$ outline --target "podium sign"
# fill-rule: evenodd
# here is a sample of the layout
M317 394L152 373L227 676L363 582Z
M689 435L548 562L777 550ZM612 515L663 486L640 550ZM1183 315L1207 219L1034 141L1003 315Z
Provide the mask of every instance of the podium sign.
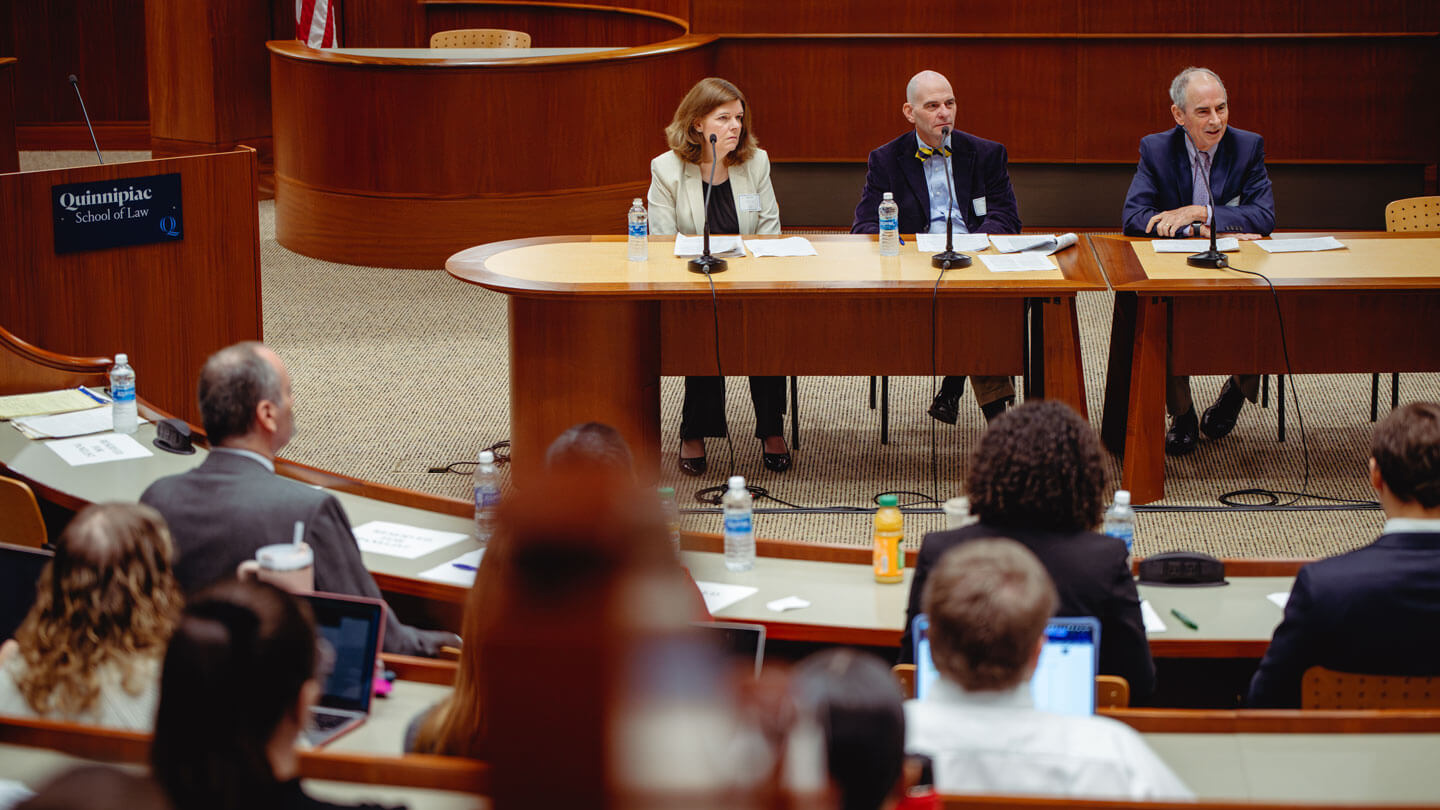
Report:
M171 173L106 181L64 184L51 186L55 252L59 254L183 240L183 214L180 173Z

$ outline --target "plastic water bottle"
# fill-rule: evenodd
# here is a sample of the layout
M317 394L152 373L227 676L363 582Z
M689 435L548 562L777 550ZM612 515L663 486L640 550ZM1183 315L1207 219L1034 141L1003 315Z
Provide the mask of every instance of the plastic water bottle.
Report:
M878 208L879 230L879 248L881 256L898 256L900 252L900 242L898 220L898 205L895 203L891 192L885 192L881 203Z
M120 353L115 356L115 363L109 373L110 391L113 404L112 409L113 429L116 433L129 434L136 434L138 418L136 394L136 374L128 362L128 354Z
M874 516L873 551L873 567L875 582L880 583L898 583L904 580L904 556L902 548L904 534L903 525L903 516L898 507L898 497L893 494L880 495L879 506Z
M1135 519L1135 513L1131 505L1131 492L1122 489L1116 491L1113 502L1105 512L1102 532L1107 535L1119 538L1124 542L1127 554L1127 561L1133 558L1133 550Z
M646 261L648 257L648 215L641 198L634 198L628 213L628 261Z
M745 485L744 476L732 476L728 482L728 489L722 498L724 554L726 568L733 572L750 571L754 566L756 554L753 520L753 500Z
M674 487L660 487L658 491L662 518L665 524L674 550L678 556L681 549L680 514Z
M479 452L477 464L473 477L473 490L474 494L476 538L482 546L486 546L494 531L495 511L500 499L500 480L493 452L486 450Z

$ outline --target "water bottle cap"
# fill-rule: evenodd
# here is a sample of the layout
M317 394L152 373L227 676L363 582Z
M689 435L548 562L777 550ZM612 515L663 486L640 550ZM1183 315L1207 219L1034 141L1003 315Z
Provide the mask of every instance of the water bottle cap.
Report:
M659 496L663 499L675 499L675 488L666 486L668 487L659 487L657 491Z
M1118 505L1130 505L1131 501L1131 493L1127 490L1122 490L1115 491L1114 502Z
M884 507L894 507L898 505L898 496L893 494L887 494L879 496L878 501L879 506Z
M728 481L729 488L733 490L738 489L745 490L745 480L743 476L737 475L729 477Z
M893 193L889 192L884 192L883 195L882 200L887 201L893 200Z
M115 365L124 365L128 364L128 355L124 353L117 353L114 359Z
M637 197L632 200L632 206L642 206L642 199Z
M484 450L479 453L478 458L478 463L486 465L494 463L494 455L492 451Z

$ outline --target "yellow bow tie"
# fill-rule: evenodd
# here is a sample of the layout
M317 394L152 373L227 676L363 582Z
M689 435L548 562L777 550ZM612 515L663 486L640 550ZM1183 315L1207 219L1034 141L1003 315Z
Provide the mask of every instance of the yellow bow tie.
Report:
M915 154L916 159L923 162L937 153L942 156L947 157L951 155L951 150L942 144L938 149L921 144Z

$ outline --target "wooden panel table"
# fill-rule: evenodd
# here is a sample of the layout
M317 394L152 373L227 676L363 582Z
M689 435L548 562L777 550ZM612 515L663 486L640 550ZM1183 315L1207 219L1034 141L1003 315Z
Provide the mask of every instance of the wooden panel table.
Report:
M1086 410L1074 303L1076 291L1105 289L1091 253L1080 246L1057 253L1058 270L991 274L979 259L968 269L948 271L937 287L938 273L909 240L900 257L881 258L873 236L811 236L819 256L776 259L731 259L728 272L713 276L714 290L672 253L671 240L653 240L648 263L629 263L621 237L545 237L484 245L452 255L446 267L453 276L509 295L512 460L517 483L536 472L545 446L571 424L594 420L615 425L635 449L640 474L653 479L659 456L659 376L716 374L717 355L711 308L718 310L719 361L726 375L834 375L1025 374L1032 396L1049 395ZM1026 309L1032 314L1031 340L1026 344ZM932 338L932 295L937 325Z
M1264 280L1228 269L1219 271L1187 267L1184 254L1157 254L1142 240L1119 237L1093 237L1092 246L1116 292L1102 428L1104 444L1123 459L1122 486L1131 491L1135 503L1149 503L1164 497L1165 380L1168 368L1178 374L1284 373L1287 365L1274 301ZM1233 265L1269 276L1278 294L1291 370L1297 373L1396 372L1440 372L1440 347L1435 324L1440 321L1440 239L1421 235L1366 233L1338 234L1346 249L1308 253L1268 254L1254 244L1242 242L1240 252L1228 254Z

